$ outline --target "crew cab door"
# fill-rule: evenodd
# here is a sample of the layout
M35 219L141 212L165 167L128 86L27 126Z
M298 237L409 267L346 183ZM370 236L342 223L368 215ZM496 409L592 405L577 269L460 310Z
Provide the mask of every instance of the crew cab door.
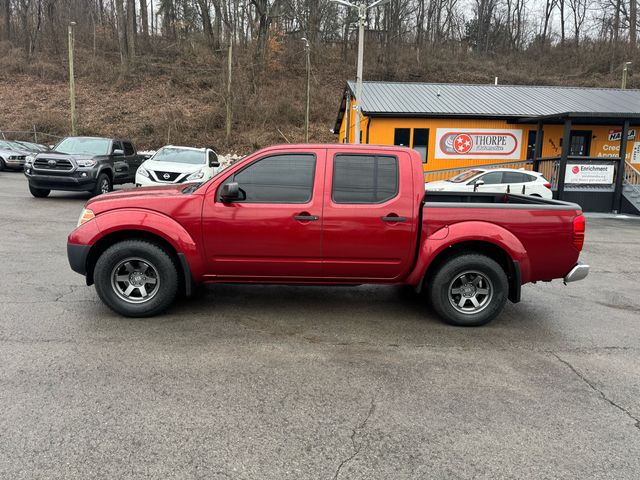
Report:
M307 152L283 152L267 153L238 167L231 167L212 183L206 194L202 217L203 239L209 276L219 279L270 280L318 278L322 269L321 242L325 149L311 149ZM232 202L222 202L220 194L224 184L238 182L242 198Z
M110 154L110 158L113 163L114 177L114 183L125 183L130 177L130 172L129 165L124 154L116 154L116 151L124 152L124 147L122 141L113 141Z
M375 153L360 154L342 153L337 149L328 151L325 181L323 235L323 273L325 277L350 281L367 280L389 281L401 277L409 270L415 254L418 200L414 197L411 158L408 152L395 152L391 154L385 150Z
M137 155L132 143L127 141L123 141L124 158L124 162L126 162L128 169L128 178L132 183L135 179L135 175L138 168L141 164L141 158Z

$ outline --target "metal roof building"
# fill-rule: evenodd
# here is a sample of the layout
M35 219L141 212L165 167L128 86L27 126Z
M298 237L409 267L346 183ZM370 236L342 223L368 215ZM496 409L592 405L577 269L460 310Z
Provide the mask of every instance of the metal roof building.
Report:
M635 202L640 210L640 174L632 173L640 170L640 135L636 131L640 125L640 90L551 86L486 85L368 81L363 83L362 98L355 98L355 82L349 80L344 88L334 129L341 143L355 143L356 105L360 107L360 143L399 145L413 148L420 153L424 163L425 179L447 178L463 168L510 163L517 168L522 166L542 171L553 184L557 198L574 200L593 209L620 211L624 203L622 192L626 176L634 179ZM607 174L597 178L588 175L566 176L564 172L580 165L591 165L579 171L603 171ZM456 139L466 147L457 149ZM597 199L590 194L597 191Z
M540 117L550 120L555 119L559 120L566 117L611 119L611 123L619 123L619 117L640 120L640 90L630 90L595 88L540 86L450 84L432 83L364 82L362 99L360 105L365 116L388 116L446 118L476 118L505 119L513 121L535 122ZM345 89L334 131L338 131L344 115L347 99L355 96L355 82L349 80Z

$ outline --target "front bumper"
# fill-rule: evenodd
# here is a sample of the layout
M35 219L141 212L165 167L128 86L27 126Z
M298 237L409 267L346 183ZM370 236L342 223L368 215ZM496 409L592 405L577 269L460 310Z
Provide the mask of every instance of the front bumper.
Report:
M589 265L578 263L573 267L567 275L563 278L565 284L577 281L582 280L588 276L589 270Z
M6 158L4 161L6 168L16 170L21 170L24 168L25 162L25 158Z
M152 178L141 175L136 172L135 180L135 184L139 187L150 186L154 186L181 185L188 185L192 183L199 183L203 181L202 179L189 181L179 181L165 182L157 181Z
M94 189L96 185L95 173L91 171L76 172L68 175L49 175L37 174L25 167L25 175L28 179L30 185L36 188L52 190L75 191L89 191ZM86 176L82 176L82 173L86 173Z
M87 260L91 245L83 245L67 243L67 251L68 261L70 266L72 270L80 274L85 275L87 274Z

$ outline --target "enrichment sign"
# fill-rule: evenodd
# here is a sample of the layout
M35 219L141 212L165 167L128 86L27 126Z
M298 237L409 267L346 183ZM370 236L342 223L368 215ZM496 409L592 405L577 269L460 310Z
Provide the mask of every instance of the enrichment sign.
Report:
M614 175L614 165L610 164L568 164L566 168L565 179L565 184L612 184Z
M519 160L521 155L522 135L522 130L512 129L460 129L438 128L436 132L436 144L435 159L449 159L458 158Z

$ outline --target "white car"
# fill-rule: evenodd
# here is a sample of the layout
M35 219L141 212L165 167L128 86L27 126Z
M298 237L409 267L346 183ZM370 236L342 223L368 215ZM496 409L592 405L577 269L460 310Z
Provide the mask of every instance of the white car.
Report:
M195 148L169 145L161 148L150 158L142 163L136 173L135 180L136 186L152 186L188 183L199 183L207 181L218 173L221 169L217 155L211 148Z
M535 196L547 199L552 199L551 184L538 172L515 169L501 168L490 169L484 168L471 168L447 180L429 182L425 184L425 191L489 192L522 194Z

